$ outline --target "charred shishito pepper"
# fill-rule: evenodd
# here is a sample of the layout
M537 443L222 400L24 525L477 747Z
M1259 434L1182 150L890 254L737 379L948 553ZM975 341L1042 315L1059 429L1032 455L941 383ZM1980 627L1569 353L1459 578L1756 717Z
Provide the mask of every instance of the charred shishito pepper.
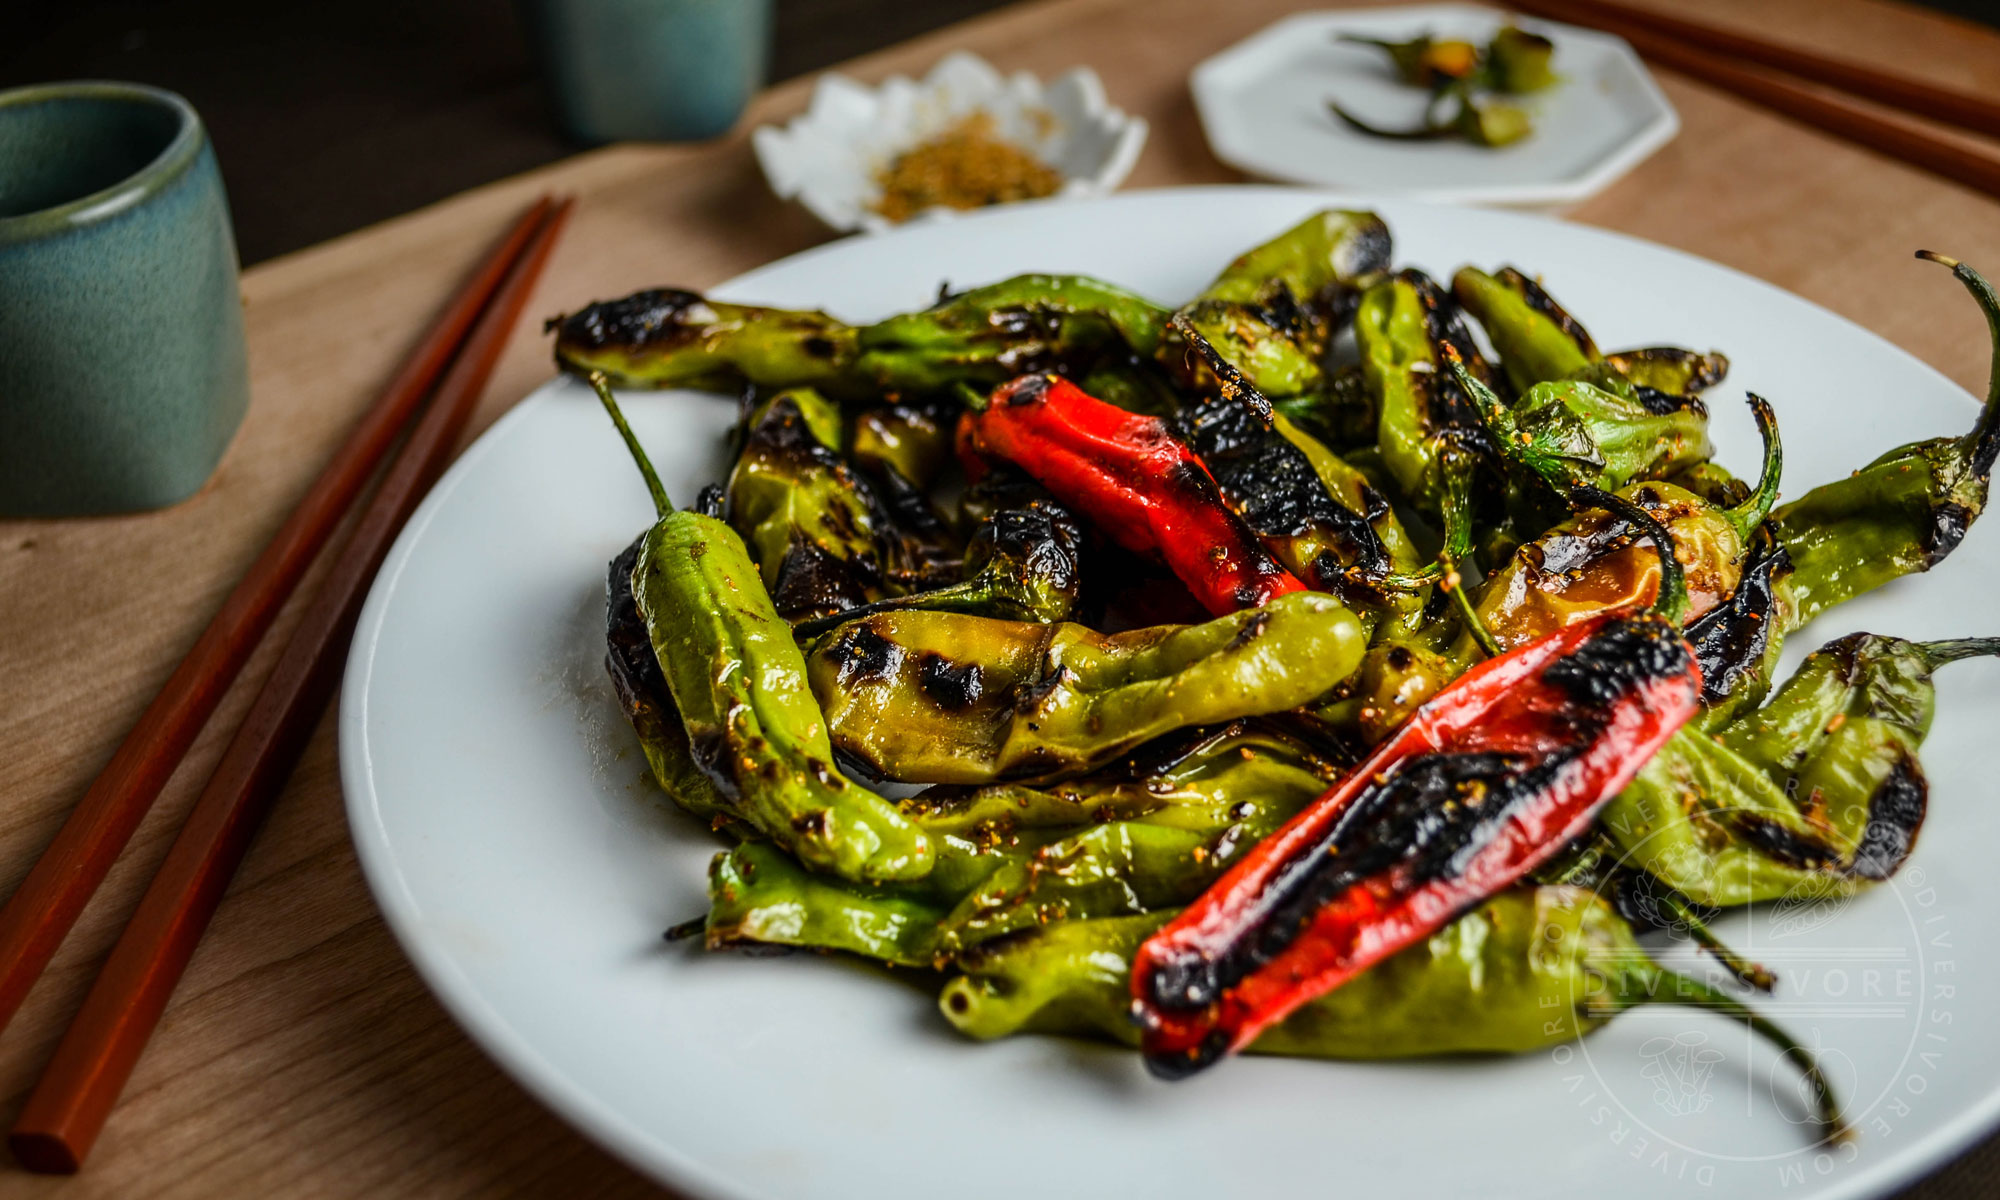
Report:
M1382 218L1370 212L1325 209L1233 261L1195 300L1179 311L1175 328L1166 331L1158 355L1172 369L1198 382L1202 375L1202 361L1187 357L1183 327L1192 327L1257 387L1276 396L1309 391L1320 385L1330 342L1351 317L1361 291L1383 276L1389 269L1392 239Z
M1635 509L1630 516L1647 524L1662 561L1662 612L1611 614L1555 632L1475 668L1436 695L1335 787L1257 848L1180 917L1140 948L1131 982L1148 1065L1161 1077L1181 1078L1242 1047L1302 1004L1340 985L1513 883L1586 831L1599 811L1696 711L1701 684L1695 656L1674 625L1684 598L1667 531Z
M1379 413L1376 446L1389 478L1419 511L1440 524L1453 559L1464 555L1471 539L1471 481L1479 460L1493 449L1473 401L1449 367L1453 352L1474 377L1491 386L1496 375L1477 348L1457 302L1423 272L1407 268L1364 292L1354 321L1361 368Z
M1599 827L1621 865L1641 870L1701 905L1724 907L1771 900L1798 902L1855 892L1892 876L1908 858L1926 814L1928 787L1917 757L1935 709L1934 672L1948 663L2000 654L2000 639L1980 638L1921 643L1869 633L1840 638L1812 654L1766 705L1705 734L1690 728L1677 734L1603 813Z
M1773 512L1773 521L1795 567L1792 584L1798 599L1794 620L1800 626L1818 613L1901 576L1929 570L1956 548L1986 505L1994 462L2000 454L2000 297L1984 277L1967 265L1929 251L1918 256L1947 266L1979 304L1988 322L1994 352L1987 396L1974 427L1964 435L1915 442L1890 451L1850 476L1815 488Z
M1096 399L1056 375L1028 375L1001 387L985 404L962 417L962 442L974 451L1012 461L1128 550L1158 555L1212 614L1222 615L1304 589L1305 585L1267 551L1255 533L1225 505L1208 470L1160 419L1129 412Z
M835 408L812 389L790 389L773 395L754 407L744 421L742 447L726 488L728 518L759 564L763 581L780 615L794 621L853 608L883 595L882 528L867 488L838 453L840 422Z
M931 307L858 328L820 312L729 304L677 289L654 289L554 318L557 365L576 374L600 371L622 385L735 391L747 384L776 388L812 386L846 397L892 392L941 390L959 383L990 386L1031 370L1074 369L1108 353L1151 356L1170 312L1121 288L1082 276L1026 275L941 298Z
M882 612L919 609L963 613L1020 622L1053 623L1068 619L1077 602L1082 572L1083 529L1064 505L1045 497L1034 497L995 511L982 520L970 537L962 564L963 576L958 582L874 602L795 625L801 638L811 638L854 619Z
M1224 498L1287 568L1316 590L1333 592L1358 607L1381 603L1395 565L1372 520L1387 516L1388 502L1377 495L1368 513L1344 505L1327 481L1332 453L1300 431L1282 429L1268 399L1182 315L1175 315L1175 328L1212 370L1221 393L1184 408L1175 426L1213 475Z
M1366 639L1354 614L1330 595L1301 592L1197 625L1148 627L1107 635L1077 624L1036 625L939 611L885 612L848 622L813 648L807 669L837 750L871 774L901 782L966 783L1057 778L1082 774L1172 730L1285 711L1310 702L1342 681L1358 663Z
M934 788L902 804L937 847L937 867L920 883L892 888L852 885L802 872L766 846L746 844L718 858L710 873L712 908L704 927L711 947L753 943L844 951L900 965L930 966L971 945L1052 922L1134 914L1187 903L1268 833L1322 792L1337 770L1315 750L1283 729L1261 721L1239 721L1160 740L1084 778L1040 788L1009 784L972 788Z
M675 510L616 404L604 375L590 380L640 468L659 517L643 538L630 578L633 596L686 738L690 761L713 786L712 802L764 834L815 869L864 883L919 878L931 868L934 854L928 838L887 800L845 779L835 768L825 725L807 684L804 657L767 595L742 541L731 527L711 515Z
M1350 984L1308 1001L1249 1045L1247 1052L1332 1059L1375 1060L1459 1054L1526 1053L1580 1039L1635 1006L1665 1004L1698 1008L1746 1025L1802 1069L1824 1140L1846 1134L1836 1099L1810 1050L1746 1005L1698 979L1678 975L1655 964L1629 926L1605 901L1587 889L1552 885L1506 890L1356 977ZM1140 1029L1130 1020L1131 964L1141 944L1176 914L1166 913L1061 922L1009 939L986 942L957 957L959 971L939 996L943 1016L968 1037L990 1039L1026 1032L1100 1036L1129 1045L1140 1040Z
M622 386L735 391L748 384L772 387L838 387L850 377L859 350L854 328L822 312L784 310L711 301L697 293L678 289L649 289L618 300L596 302L579 311L550 319L545 327L556 332L555 358L560 368L578 374L600 372Z

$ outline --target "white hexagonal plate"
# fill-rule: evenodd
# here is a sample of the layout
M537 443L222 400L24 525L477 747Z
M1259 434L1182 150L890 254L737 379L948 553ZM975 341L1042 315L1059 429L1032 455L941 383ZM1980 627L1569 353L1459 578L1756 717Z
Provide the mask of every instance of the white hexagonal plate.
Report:
M1400 142L1367 137L1343 125L1327 107L1335 99L1357 116L1393 128L1421 123L1426 93L1397 81L1383 53L1335 41L1340 33L1399 40L1425 33L1484 42L1507 18L1494 10L1466 5L1440 4L1292 15L1202 63L1190 76L1191 89L1210 148L1223 162L1265 178L1442 202L1529 205L1568 203L1586 198L1622 175L1678 133L1678 116L1629 45L1615 36L1554 22L1523 20L1521 24L1554 40L1560 86L1523 100L1534 116L1535 133L1513 146L1493 150L1458 141Z

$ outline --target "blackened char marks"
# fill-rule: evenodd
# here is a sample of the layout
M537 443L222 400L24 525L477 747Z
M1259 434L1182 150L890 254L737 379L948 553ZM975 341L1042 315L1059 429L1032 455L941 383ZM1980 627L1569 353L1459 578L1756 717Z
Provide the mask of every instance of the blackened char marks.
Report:
M925 696L941 708L952 711L960 711L971 708L983 695L983 674L977 662L957 663L934 651L921 654L918 663L918 686Z
M1643 617L1614 620L1543 670L1541 680L1561 690L1580 707L1579 716L1588 719L1601 715L1595 711L1615 703L1649 681L1688 674L1696 665L1682 636L1663 620Z
M1886 880L1900 868L1912 849L1927 811L1928 784L1917 761L1905 753L1871 798L1868 818L1849 873L1856 877L1873 881Z
M1237 983L1284 952L1307 929L1322 906L1359 883L1395 869L1397 891L1407 891L1460 872L1508 821L1514 808L1543 791L1581 750L1570 748L1532 762L1523 756L1491 753L1441 753L1416 757L1395 765L1353 799L1328 831L1281 868L1266 890L1254 919L1233 942L1209 954L1190 949L1158 962L1145 982L1150 1002L1163 1010L1189 1012L1206 1008Z
M1702 703L1714 704L1730 695L1756 671L1768 649L1777 614L1776 584L1793 569L1787 550L1767 529L1759 528L1739 583L1730 599L1688 625L1685 632L1702 670Z
M1593 340L1583 326L1545 291L1534 278L1511 266L1501 268L1499 275L1502 280L1517 291L1529 307L1549 319L1583 352L1590 355L1595 349Z
M1489 363L1485 360L1471 334L1463 312L1453 297L1421 270L1407 267L1396 277L1413 288L1425 316L1427 339L1440 355L1434 370L1428 376L1428 424L1435 432L1448 433L1463 445L1490 454L1491 440L1479 418L1476 406L1441 356L1445 345L1455 349L1470 374L1489 387L1499 389L1499 382Z
M596 302L575 313L556 318L547 324L558 332L558 340L566 345L593 350L613 346L631 349L675 344L694 335L685 318L691 310L706 303L700 294L678 289L649 289L615 301Z
M835 663L837 684L844 689L866 682L889 682L899 673L905 658L904 648L875 631L871 621L865 619L851 623L842 629L828 652Z
M641 724L658 722L663 706L673 705L669 688L654 651L648 630L639 611L631 580L644 539L643 534L609 564L607 584L607 644L606 667L625 711L643 736L649 732Z

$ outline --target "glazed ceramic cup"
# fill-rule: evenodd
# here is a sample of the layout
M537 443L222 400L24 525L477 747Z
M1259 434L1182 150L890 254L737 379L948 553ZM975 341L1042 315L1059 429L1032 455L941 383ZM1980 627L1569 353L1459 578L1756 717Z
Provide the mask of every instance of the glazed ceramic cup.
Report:
M187 101L167 91L124 83L75 82L0 91L0 516L42 516L110 513L163 507L192 495L212 473L246 410L248 387L235 249L219 169L202 124Z
M520 0L519 8L565 127L574 138L590 143L624 140L696 140L726 133L763 82L771 36L771 0Z

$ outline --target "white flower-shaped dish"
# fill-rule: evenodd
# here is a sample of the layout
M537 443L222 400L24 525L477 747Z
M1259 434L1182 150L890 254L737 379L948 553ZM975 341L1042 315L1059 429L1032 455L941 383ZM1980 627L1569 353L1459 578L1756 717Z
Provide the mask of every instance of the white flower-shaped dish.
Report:
M1133 169L1148 132L1146 122L1110 106L1095 72L1077 67L1045 84L1025 72L1006 77L976 55L957 51L941 60L921 82L898 75L871 89L836 73L821 76L807 112L783 127L765 125L753 132L753 147L766 178L779 196L796 200L835 230L882 232L893 225L872 209L881 194L875 176L898 154L938 134L974 111L992 114L998 134L1028 148L1064 176L1061 198L1093 196L1113 191ZM955 210L935 207L915 216L913 222L949 218Z
M1397 80L1380 50L1338 42L1341 33L1400 41L1425 33L1484 42L1509 18L1496 10L1457 3L1389 8L1296 13L1197 65L1189 82L1205 134L1217 158L1250 174L1277 180L1438 202L1549 206L1578 201L1605 187L1671 139L1679 129L1676 113L1629 45L1613 35L1548 21L1521 22L1555 42L1554 68L1563 80L1553 89L1523 99L1536 124L1532 136L1512 146L1491 150L1456 140L1400 142L1369 138L1342 125L1327 107L1335 99L1360 116L1386 126L1413 126L1422 120L1427 96Z

